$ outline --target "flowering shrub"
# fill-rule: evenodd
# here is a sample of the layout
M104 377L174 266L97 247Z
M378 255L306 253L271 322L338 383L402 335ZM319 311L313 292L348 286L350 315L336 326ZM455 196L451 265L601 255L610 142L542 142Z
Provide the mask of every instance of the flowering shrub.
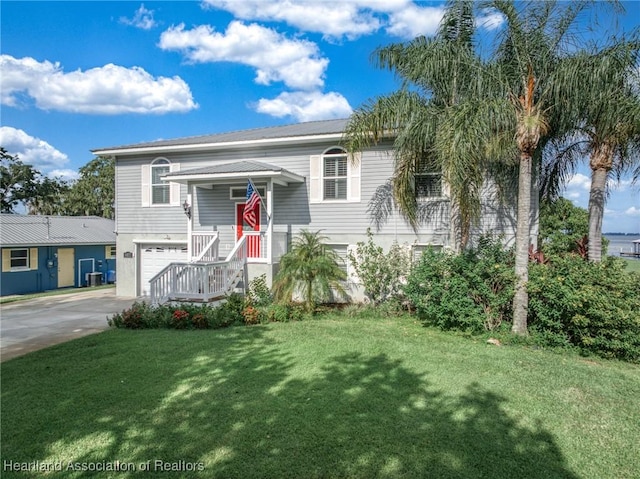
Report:
M245 307L242 312L244 319L245 324L252 325L260 323L261 312L256 308L250 305Z
M191 325L190 320L189 314L186 310L178 309L173 312L172 316L172 320L171 325L176 329L187 329Z

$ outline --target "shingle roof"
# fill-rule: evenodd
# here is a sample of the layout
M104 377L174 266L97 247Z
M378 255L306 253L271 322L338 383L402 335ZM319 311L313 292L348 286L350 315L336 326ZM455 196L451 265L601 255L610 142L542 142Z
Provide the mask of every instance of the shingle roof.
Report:
M155 141L96 149L91 151L98 154L102 151L124 149L137 149L163 147L239 142L244 142L282 138L289 138L343 133L347 123L348 119L329 120L309 122L280 126L252 129L207 135Z
M1 247L13 246L77 245L82 244L88 245L115 244L116 240L114 220L90 216L71 217L0 214L0 243Z
M266 163L253 161L238 161L236 162L232 162L207 166L199 168L182 170L167 174L172 177L179 176L204 175L209 175L233 173L267 172L287 172L284 168Z

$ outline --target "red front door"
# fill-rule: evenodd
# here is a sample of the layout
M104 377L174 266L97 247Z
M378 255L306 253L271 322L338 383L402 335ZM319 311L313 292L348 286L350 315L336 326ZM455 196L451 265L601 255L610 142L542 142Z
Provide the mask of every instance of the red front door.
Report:
M261 239L259 235L252 236L247 236L247 250L249 258L260 258L261 244ZM243 215L245 204L243 203L236 203L236 240L239 240L242 236L245 225L243 219ZM255 230L251 229L250 225L246 225L247 231L256 231L260 231L260 203L257 203L254 208L255 215L257 219L257 222Z

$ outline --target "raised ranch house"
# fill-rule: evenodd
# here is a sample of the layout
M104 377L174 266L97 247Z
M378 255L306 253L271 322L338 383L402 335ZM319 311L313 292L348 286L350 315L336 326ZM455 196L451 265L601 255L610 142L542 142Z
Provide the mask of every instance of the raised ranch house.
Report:
M125 296L149 296L155 303L170 300L213 300L232 290L241 280L265 274L269 285L277 272L280 258L288 249L292 239L300 230L322 231L333 248L345 259L349 250L366 238L367 229L372 226L369 204L376 191L385 185L393 172L393 149L390 141L349 158L341 143L347 120L329 120L97 149L92 153L115 158L116 176L116 218L118 273L117 294ZM450 244L449 211L446 190L437 172L425 172L415 179L419 200L438 206L416 233L397 215L392 214L378 230L374 229L376 241L385 248L395 242L410 244L416 253L428 246L446 247ZM488 200L478 231L504 234L508 241L514 234L514 218ZM258 221L254 229L242 221L249 179L254 184L263 200L253 210ZM352 294L358 296L357 282L345 260Z
M116 240L114 220L96 217L76 217L0 214L0 242L2 250L2 269L0 285L0 296L24 294L69 287L81 287L107 281L115 281L116 261Z

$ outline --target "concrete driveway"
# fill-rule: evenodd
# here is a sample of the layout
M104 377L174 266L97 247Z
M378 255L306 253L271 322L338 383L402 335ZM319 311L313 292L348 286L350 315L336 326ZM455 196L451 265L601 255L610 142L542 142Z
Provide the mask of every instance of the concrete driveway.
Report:
M108 328L107 317L129 307L137 298L115 298L115 288L111 288L44 297L0 305L0 360L4 361L45 347L104 330Z

